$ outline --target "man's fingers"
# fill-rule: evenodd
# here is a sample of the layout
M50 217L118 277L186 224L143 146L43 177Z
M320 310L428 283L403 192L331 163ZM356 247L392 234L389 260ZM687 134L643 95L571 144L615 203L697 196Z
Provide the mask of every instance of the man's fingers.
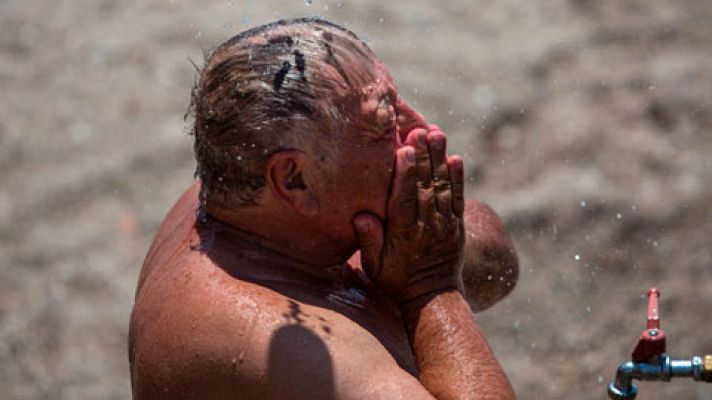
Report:
M462 217L465 205L464 196L464 165L463 160L459 155L450 156L447 161L449 172L452 197L452 209L457 217Z
M433 186L435 197L435 205L438 212L445 214L450 214L452 210L450 179L447 162L446 149L446 139L445 135L438 131L431 131L428 135L428 140L433 177Z
M432 187L426 187L418 186L417 194L418 198L418 219L426 225L432 225L434 216L436 212L436 207L434 197L434 192Z
M427 140L427 132L423 129L413 129L406 139L406 144L411 146L415 149L416 155L417 178L420 186L425 187L430 187L432 179L432 169Z
M423 129L418 129L412 130L407 139L407 143L416 149L417 188L418 208L418 219L426 224L432 224L432 219L436 209L434 199L434 193L432 183L432 169L427 140L428 133Z
M400 148L396 151L395 174L388 209L388 227L397 230L406 229L416 222L418 205L417 206L416 173L415 149L407 145Z
M383 247L384 234L382 225L379 219L374 215L367 213L360 213L354 217L353 222L360 249L361 266L370 278L377 278L381 271L381 255Z
M453 211L452 193L450 181L446 180L441 180L433 182L433 189L435 201L434 204L437 211L442 214L445 215L451 214Z
M434 181L442 180L449 181L449 174L447 164L447 157L446 152L447 140L444 134L439 131L432 131L427 135L427 139L433 176Z

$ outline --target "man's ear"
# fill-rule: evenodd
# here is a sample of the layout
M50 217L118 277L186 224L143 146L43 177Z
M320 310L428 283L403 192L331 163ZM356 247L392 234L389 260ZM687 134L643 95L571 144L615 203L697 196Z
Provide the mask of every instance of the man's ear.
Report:
M309 160L307 155L301 151L293 150L286 150L275 153L268 158L265 164L265 173L266 183L276 198L286 207L295 209L299 213L305 216L311 217L318 213L318 202L314 190L306 184L304 179L305 169L308 165Z

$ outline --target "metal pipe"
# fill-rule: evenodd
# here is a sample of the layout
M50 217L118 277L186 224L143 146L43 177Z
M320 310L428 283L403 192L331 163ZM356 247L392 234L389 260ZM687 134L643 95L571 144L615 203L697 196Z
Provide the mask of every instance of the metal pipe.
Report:
M697 381L701 380L704 372L702 358L698 356L694 356L691 360L671 360L670 363L671 373L671 377L693 377L693 379Z
M608 391L610 399L623 400L630 400L635 399L638 391L637 386L633 383L633 379L644 381L669 381L673 378L684 377L690 377L697 381L710 381L709 374L711 372L706 370L702 357L695 356L687 360L672 360L668 355L661 355L650 361L650 363L638 363L631 361L621 363L618 367L614 381L608 387Z

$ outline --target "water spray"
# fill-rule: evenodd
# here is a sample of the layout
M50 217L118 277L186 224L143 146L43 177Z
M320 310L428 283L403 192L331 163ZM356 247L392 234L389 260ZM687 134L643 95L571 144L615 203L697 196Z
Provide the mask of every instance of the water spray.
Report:
M630 400L635 399L638 391L637 385L633 383L634 379L645 381L669 381L673 378L688 377L697 381L712 382L712 355L694 356L689 359L673 359L666 354L666 334L660 327L658 300L660 293L656 288L649 288L648 295L647 327L642 333L632 354L632 360L623 362L618 367L614 380L608 386L608 392L609 398L619 400Z

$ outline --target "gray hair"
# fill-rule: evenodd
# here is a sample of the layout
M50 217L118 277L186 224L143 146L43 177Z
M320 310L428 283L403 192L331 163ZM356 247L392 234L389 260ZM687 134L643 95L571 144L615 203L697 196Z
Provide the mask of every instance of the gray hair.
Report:
M240 33L219 46L209 55L192 91L190 112L194 114L194 152L197 163L196 174L202 181L201 200L205 201L208 196L218 195L226 200L234 194L240 204L255 204L255 199L265 184L264 163L271 154L285 149L319 146L323 139L333 139L334 133L342 131L350 111L346 99L361 95L361 88L375 79L374 72L368 66L376 57L356 35L344 28L324 20L308 18L304 19L281 20Z

